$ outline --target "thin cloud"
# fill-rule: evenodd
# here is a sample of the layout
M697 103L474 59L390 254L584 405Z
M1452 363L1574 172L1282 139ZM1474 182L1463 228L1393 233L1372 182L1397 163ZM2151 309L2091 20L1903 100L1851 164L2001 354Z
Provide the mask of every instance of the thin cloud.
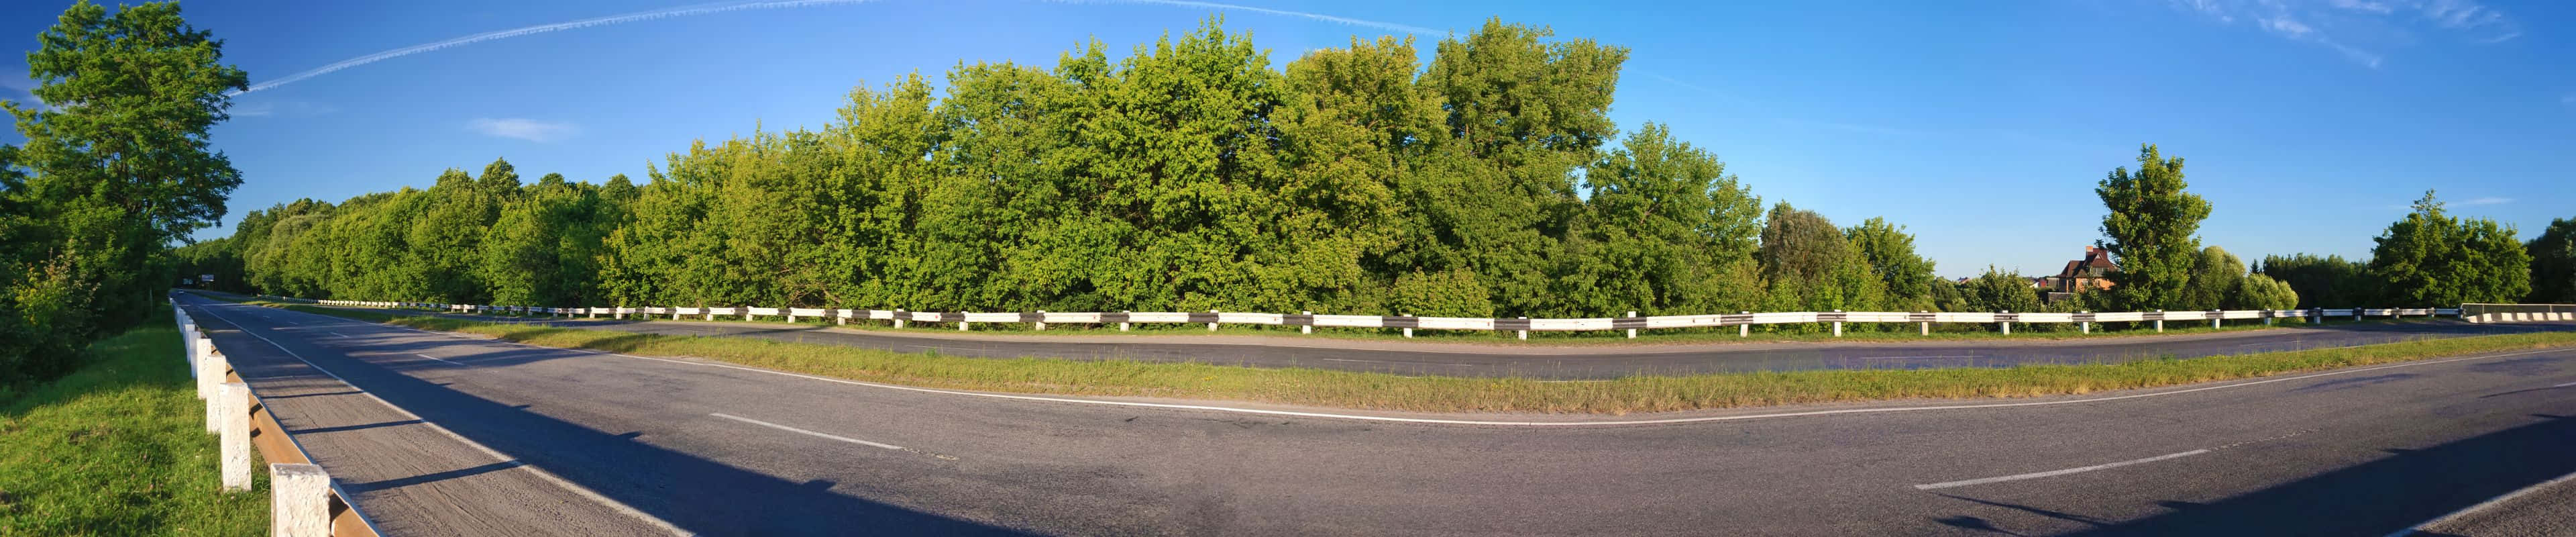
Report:
M226 112L233 117L312 116L337 112L338 108L324 104L295 100L263 100L255 102L236 104Z
M477 118L469 121L468 126L477 131L490 136L519 139L543 143L557 141L577 134L578 128L570 123L550 122L521 118Z
M2175 7L2213 18L2221 25L2231 25L2243 19L2262 32L2293 41L2306 42L2332 50L2353 62L2374 69L2381 65L2385 57L2382 50L2410 45L2410 40L2389 35L2406 35L2409 28L2423 32L2452 34L2465 41L2486 44L2500 43L2521 36L2521 24L2504 13L2471 0L2168 0Z
M2481 197L2460 202L2461 205L2495 205L2509 203L2516 201L2512 198L2500 197Z
M1437 35L1445 32L1424 27L1388 22L1343 17L1317 13L1210 2L1186 0L1105 0L1091 1L1069 0L1054 0L1062 3L1085 4L1110 3L1133 4L1143 4L1242 11L1303 18L1348 25L1366 27L1420 35Z
M351 58L276 79L253 84L245 89L229 93L233 95L270 89L338 71L386 60L459 46L528 35L649 20L757 9L776 9L864 3L872 0L789 0L692 6L600 17L480 33L439 41L388 50Z

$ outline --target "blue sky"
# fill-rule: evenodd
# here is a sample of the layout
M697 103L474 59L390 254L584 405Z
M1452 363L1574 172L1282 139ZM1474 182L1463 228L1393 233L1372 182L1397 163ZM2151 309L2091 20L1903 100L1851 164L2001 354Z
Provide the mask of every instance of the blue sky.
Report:
M1242 1L1235 8L1207 3L879 0L691 13L495 38L370 62L242 94L214 141L246 175L224 226L198 235L220 238L241 212L304 196L328 200L429 183L446 167L474 169L505 156L529 179L550 171L593 183L620 172L641 179L646 166L698 139L825 124L850 88L920 71L935 78L961 61L1017 61L1051 67L1060 53L1093 38L1122 51L1222 12L1229 30L1250 32L1281 66L1304 51L1402 31L1421 31L1421 49L1494 16L1632 49L1612 112L1624 130L1653 120L1720 156L1761 197L1819 211L1846 226L1877 215L1909 227L1944 276L1969 276L1988 265L2049 273L2096 238L2102 209L2090 188L2114 166L2131 165L2140 142L2186 158L2192 189L2215 204L2202 239L2248 258L2297 251L2365 257L2376 234L2426 188L2437 188L2454 212L2516 224L2527 239L2553 218L2576 218L2576 79L2576 35L2555 32L2576 21L2576 2L2475 2L2464 0L2085 0L1972 3L1797 1L1683 3ZM261 84L349 59L488 32L719 3L466 0L436 3L316 2L183 3L191 21L226 40L227 58ZM60 9L21 3L0 16L0 41L28 49ZM26 101L24 77L0 75L0 98ZM0 68L24 72L23 55L7 54Z

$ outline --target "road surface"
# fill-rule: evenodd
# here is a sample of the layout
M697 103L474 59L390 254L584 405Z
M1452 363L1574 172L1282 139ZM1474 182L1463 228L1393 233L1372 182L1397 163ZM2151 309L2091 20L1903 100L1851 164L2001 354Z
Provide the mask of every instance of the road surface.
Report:
M914 389L807 377L716 363L540 348L186 297L181 299L282 420L376 522L395 535L622 534L1498 535L1778 534L2097 535L2260 534L2378 535L2408 527L2575 471L2576 350L2519 351L2187 387L2062 398L1925 402L1616 416L1382 414L1193 402L1042 398Z
M2493 324L2471 324L2453 320L2395 323L2344 324L2230 332L2048 340L1955 340L1912 342L1705 343L1632 346L1515 346L1277 336L960 334L878 331L788 323L663 320L562 319L440 314L469 319L669 335L754 338L959 356L999 358L1042 357L1208 363L1262 367L1298 367L1418 375L1516 377L1573 380L1700 373L1829 369L1904 369L2008 366L2031 363L2090 363L2341 347L2422 339L2552 330L2576 330L2576 322ZM370 310L413 315L428 314L417 310Z

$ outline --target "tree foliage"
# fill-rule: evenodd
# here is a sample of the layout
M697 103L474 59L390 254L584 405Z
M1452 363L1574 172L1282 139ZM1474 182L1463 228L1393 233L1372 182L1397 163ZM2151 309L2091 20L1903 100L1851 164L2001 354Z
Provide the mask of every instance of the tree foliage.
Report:
M2180 309L2190 307L2186 292L2200 249L2196 230L2212 209L2208 201L2186 191L2182 158L2162 156L2155 145L2142 145L2136 171L2118 167L2097 185L2096 193L2108 210L2100 229L2106 238L2099 245L2110 252L2122 270L2109 276L2114 284L2107 297L2114 306L2126 309Z
M2538 303L2576 303L2576 219L2553 219L2550 225L2525 246L2532 259L2530 273L2532 289L2527 301Z
M2298 299L2295 308L2350 307L2370 303L2380 291L2375 283L2369 279L2367 262L2345 260L2339 256L2318 256L2310 254L2297 254L2288 256L2274 255L2266 256L2253 271L2277 280L2291 287Z
M25 139L23 147L0 146L0 313L0 385L58 374L73 367L77 348L102 334L140 322L158 307L158 293L177 282L168 245L221 217L226 194L241 180L222 153L208 149L210 127L227 118L228 92L246 87L246 74L221 62L222 42L186 23L176 3L144 3L113 11L83 0L67 8L54 25L39 35L40 47L26 56L39 104L0 101Z
M2384 285L2383 300L2401 304L2426 304L2447 305L2474 302L2509 302L2523 299L2531 290L2532 258L2512 229L2489 219L2461 219L2449 216L2431 190L2412 205L2413 211L2387 228L2376 240L2369 268L2372 277Z

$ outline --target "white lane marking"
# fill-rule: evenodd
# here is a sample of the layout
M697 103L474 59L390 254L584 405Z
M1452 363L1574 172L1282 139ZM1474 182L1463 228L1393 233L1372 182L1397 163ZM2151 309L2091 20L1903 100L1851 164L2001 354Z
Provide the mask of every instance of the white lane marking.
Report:
M891 450L901 450L905 448L899 446L869 441L829 434L753 419L719 413L711 413L710 416L748 423L801 434Z
M1350 362L1363 363L1389 363L1385 362L1372 360L1348 359L1326 358L1321 358L1321 360L1328 361Z
M1076 404L1172 409L1349 420L1460 425L1550 427L1613 426L1677 424L1810 416L2067 405L2174 395L2398 368L2576 350L2563 348L2544 349L2435 360L2424 360L2147 393L2050 401L1824 410L1742 415L1635 420L1543 422L1417 418L1242 408L1231 407L1067 398L975 392L916 387L832 378L721 363L648 357L593 350L543 346L391 325L385 326L453 338L534 348L587 353L699 366L733 369L836 383L893 390L988 398Z
M2568 383L2560 384L2552 386L2552 388L2558 388L2565 387L2576 386L2576 382L2572 382Z
M1853 359L1867 360L1884 359L1967 359L1980 358L1980 356L1960 355L1942 355L1938 356L1885 356L1857 357Z
M350 338L350 336L336 332L327 332L325 333L329 333L340 338Z
M2022 474L1938 483L1913 485L1917 490L1929 490L2010 481L2042 478L2107 469L2137 464L2167 460L2208 453L2209 449L2200 449L2190 451L2082 467Z
M487 455L528 471L567 490L677 536L695 535L665 521L534 466L526 464L438 425L356 386L299 354L253 331L242 328L241 332L259 339L303 362L316 371L335 379L393 410L450 437ZM218 312L208 304L202 306L206 312L240 328L239 324Z
M442 359L424 354L416 354L416 356L432 360L459 366L465 366L465 364Z
M2421 532L2426 527L2442 522L2462 517L2503 504L2519 497L2575 480L2576 473L2570 473L2544 482L2510 492L2471 506L2423 522L2391 533L2386 537L2402 537Z

